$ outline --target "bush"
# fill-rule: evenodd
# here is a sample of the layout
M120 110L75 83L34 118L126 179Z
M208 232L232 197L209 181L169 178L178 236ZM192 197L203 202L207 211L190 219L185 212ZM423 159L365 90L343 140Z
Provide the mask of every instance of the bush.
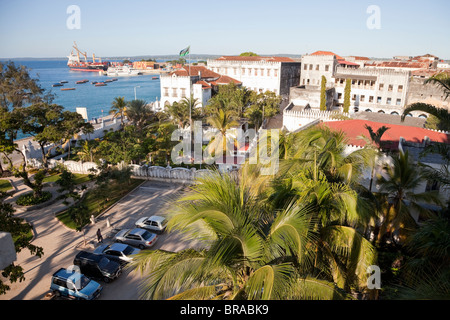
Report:
M32 192L19 196L16 202L18 205L25 206L30 206L40 204L45 202L51 199L52 197L52 193L47 191L43 191L41 197L37 198L35 198L33 192Z

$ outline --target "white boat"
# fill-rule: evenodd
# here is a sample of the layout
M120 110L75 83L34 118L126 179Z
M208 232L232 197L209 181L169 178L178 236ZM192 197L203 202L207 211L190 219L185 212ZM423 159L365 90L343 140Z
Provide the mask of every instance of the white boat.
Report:
M142 73L140 70L131 68L127 66L117 66L115 67L109 67L107 70L106 75L109 76L133 76L142 75Z

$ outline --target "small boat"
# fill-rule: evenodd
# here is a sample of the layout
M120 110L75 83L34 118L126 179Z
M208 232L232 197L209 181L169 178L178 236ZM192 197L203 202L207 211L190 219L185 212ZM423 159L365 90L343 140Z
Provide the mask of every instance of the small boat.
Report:
M118 81L118 79L117 78L113 78L112 81Z
M76 88L63 88L59 90L63 91L76 90L74 89Z
M107 84L103 82L99 82L94 85L97 87L102 86L106 86Z
M59 87L64 85L60 83L56 83L51 86L53 87Z
M159 78L155 76L151 78L153 79L154 80L155 80Z
M64 80L60 81L61 84L68 83L68 81Z
M92 81L91 84L95 84L94 85L98 83L97 81Z
M82 84L90 81L86 79L83 80L77 81L76 80L76 84Z
M114 80L109 79L104 81L106 83L114 82L112 81Z

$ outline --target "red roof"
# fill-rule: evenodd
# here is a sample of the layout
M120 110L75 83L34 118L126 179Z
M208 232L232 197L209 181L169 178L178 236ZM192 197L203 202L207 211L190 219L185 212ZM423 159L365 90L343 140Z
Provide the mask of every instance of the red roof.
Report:
M330 51L317 51L315 52L310 55L315 55L313 56L320 55L329 55L336 56L337 60L343 60L345 59L340 56Z
M234 61L257 61L278 62L295 62L294 60L288 57L274 57L254 56L223 56L215 60Z
M235 79L225 75L221 75L217 80L211 82L212 85L217 85L233 83L237 85L241 85L243 83Z
M202 79L207 78L219 78L220 76L221 75L210 70L203 66L185 66L181 68L171 73L171 74L175 74L178 76L189 76L189 70L191 76L196 76L200 73L201 73L201 77Z
M339 64L346 65L355 66L359 66L359 64L351 62L345 60L341 60L340 59Z
M383 147L393 150L397 150L400 138L400 137L404 138L407 142L418 143L422 143L425 137L427 137L433 142L437 142L449 144L450 142L449 135L422 128L399 125L387 124L363 120L348 120L344 121L325 122L321 125L325 125L332 129L344 132L349 140L348 144L362 147L365 145L365 141L357 137L362 135L369 137L368 131L364 125L368 125L376 132L380 127L385 126L391 128L384 133L381 140Z
M426 69L429 68L430 62L420 62L400 61L377 61L379 62L375 62L366 64L366 67L369 66L385 68L422 68Z

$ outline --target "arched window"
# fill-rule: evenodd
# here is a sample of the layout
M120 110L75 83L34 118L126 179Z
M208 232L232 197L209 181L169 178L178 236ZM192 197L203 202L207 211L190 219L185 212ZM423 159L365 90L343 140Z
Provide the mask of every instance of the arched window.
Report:
M378 113L384 114L386 113L382 110L379 110Z
M391 115L399 115L399 113L398 113L394 111L394 112L391 113Z
M418 117L420 118L427 119L428 117L426 116L428 115L422 114Z
M365 112L372 112L372 110L370 109L366 109Z

